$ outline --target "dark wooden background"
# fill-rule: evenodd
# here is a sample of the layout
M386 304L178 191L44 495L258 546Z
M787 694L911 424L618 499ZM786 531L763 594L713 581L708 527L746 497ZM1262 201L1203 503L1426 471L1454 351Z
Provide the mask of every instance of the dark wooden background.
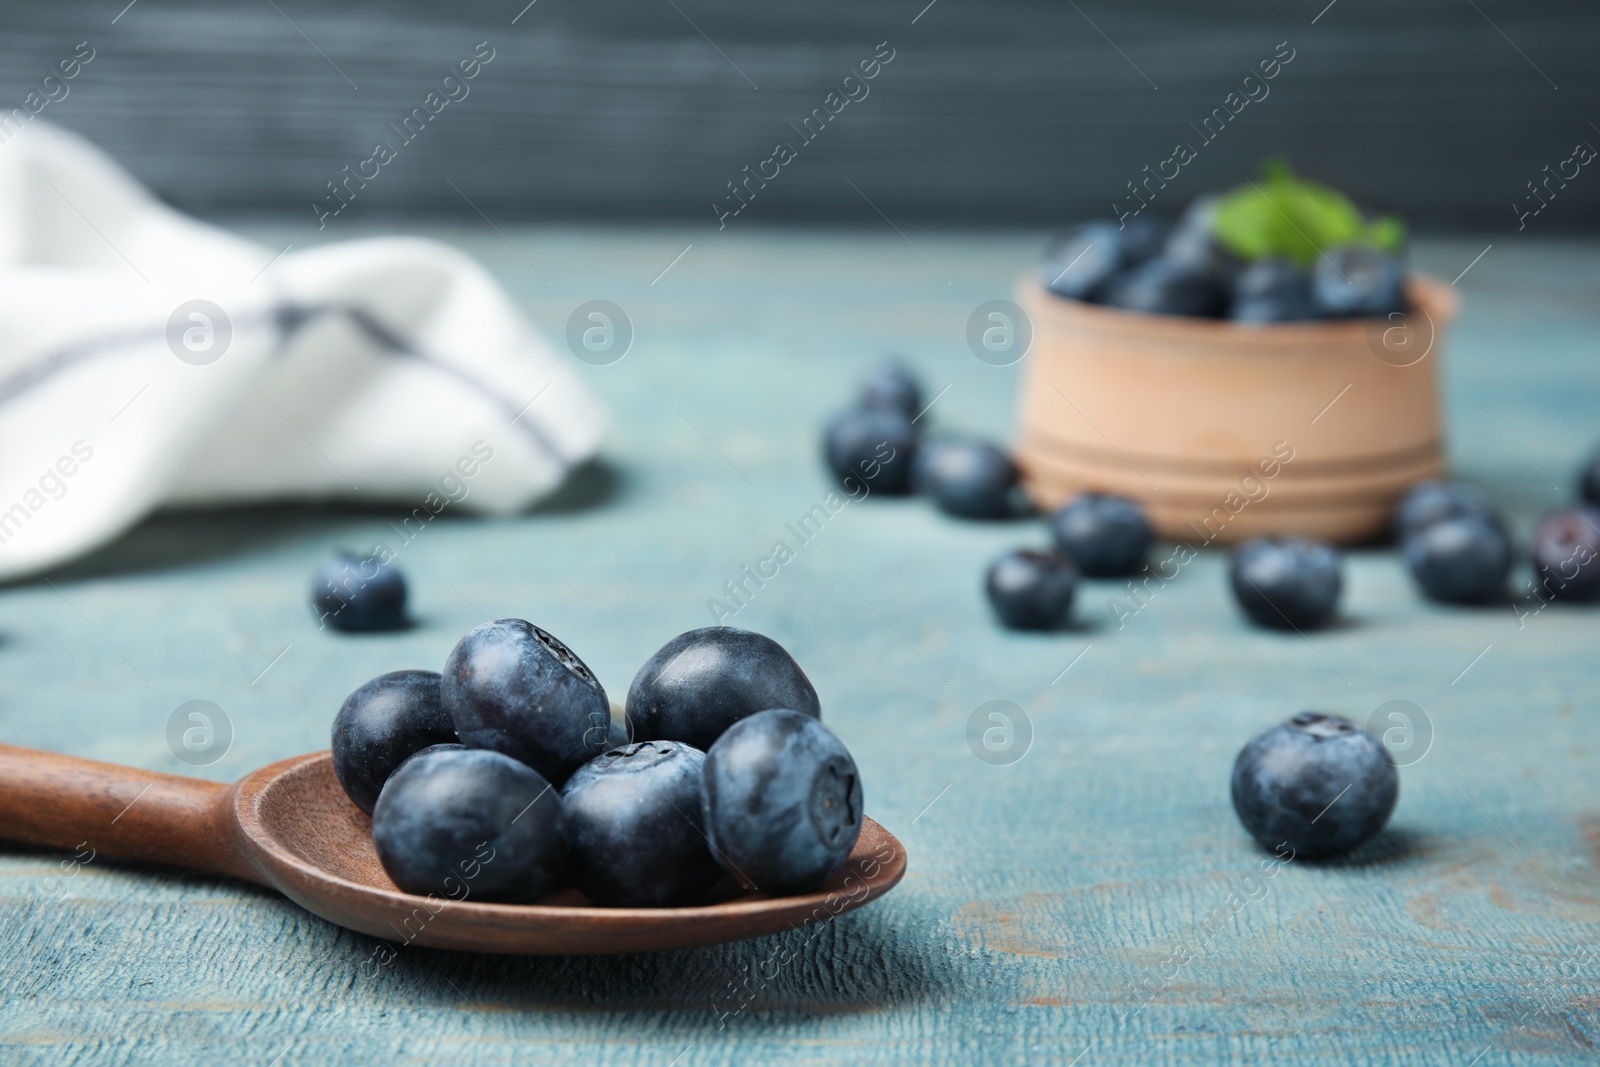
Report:
M1284 39L1297 51L1263 103L1250 105L1168 192L1166 204L1239 179L1272 151L1377 206L1398 208L1425 225L1515 230L1512 202L1582 139L1600 144L1600 6L1569 0L1335 0L1153 1L1136 6L1092 0L918 0L813 0L805 4L719 0L539 0L512 24L525 1L315 3L310 0L136 0L11 4L0 17L0 110L17 106L47 69L86 39L98 54L43 116L92 137L179 206L202 212L304 211L346 163L354 164L480 40L497 50L465 101L451 106L371 184L346 215L473 215L462 193L493 218L712 219L710 203L744 164L759 161L881 40L896 48L896 60L732 226L797 220L880 221L863 194L895 222L1051 223L1103 212L1145 164L1154 164ZM1600 224L1600 176L1584 170L1530 226L1550 235Z

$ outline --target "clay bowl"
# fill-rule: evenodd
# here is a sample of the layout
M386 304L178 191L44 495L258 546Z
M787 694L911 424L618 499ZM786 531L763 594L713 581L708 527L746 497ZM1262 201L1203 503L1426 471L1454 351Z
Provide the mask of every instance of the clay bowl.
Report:
M1016 455L1030 493L1042 508L1055 508L1085 488L1118 493L1141 501L1161 537L1193 544L1231 543L1262 534L1296 534L1340 542L1365 541L1383 530L1400 495L1412 484L1443 472L1439 401L1440 341L1459 304L1453 288L1416 275L1407 284L1413 312L1391 319L1246 326L1224 321L1131 313L1057 297L1028 276L1019 284L1019 299L1032 321L1033 339L1023 374Z
M574 890L562 890L532 905L510 905L409 895L399 890L382 870L371 842L369 818L344 795L327 752L294 757L256 771L232 786L0 745L0 836L16 841L175 865L239 878L275 889L331 923L393 942L492 953L546 955L612 954L692 947L764 935L826 920L867 903L894 888L905 872L906 855L898 840L869 818L842 871L814 892L782 897L740 891L730 884L701 906L649 909L596 907Z

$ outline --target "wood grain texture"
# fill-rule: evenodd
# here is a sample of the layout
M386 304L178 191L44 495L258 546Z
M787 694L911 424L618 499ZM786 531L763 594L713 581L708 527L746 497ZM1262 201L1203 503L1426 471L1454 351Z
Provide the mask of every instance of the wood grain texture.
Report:
M214 782L141 770L0 744L0 834L6 841L39 845L65 851L87 850L88 854L172 865L202 872L259 880L240 852L228 789Z
M774 3L543 0L526 10L517 2L217 5L199 0L144 0L120 15L84 1L10 6L0 17L0 110L21 105L43 76L85 39L97 56L42 114L98 140L162 193L187 208L309 211L344 170L366 158L481 40L497 57L354 201L337 225L393 211L477 217L466 197L492 217L673 218L716 227L710 204L774 150L884 40L896 51L863 100L847 106L735 223L822 218L880 221L869 199L894 220L1055 220L1102 215L1182 140L1200 151L1155 206L1174 207L1204 189L1240 181L1265 155L1284 152L1310 173L1424 221L1516 229L1512 205L1581 141L1591 141L1600 70L1591 60L1600 9L1572 0L1477 4L1432 0L1400 5L1242 0L1196 6L1172 0L1129 6L1000 2ZM1209 144L1194 130L1284 40L1294 61ZM1585 171L1530 226L1546 235L1600 224L1600 182Z
M304 600L307 577L326 550L396 537L385 512L278 508L159 516L92 560L0 595L0 736L10 743L222 780L321 746L346 693L382 670L439 665L460 634L486 617L527 616L569 641L615 697L668 636L712 621L706 602L785 538L796 554L729 622L771 634L795 654L861 768L868 807L915 859L899 889L868 908L817 928L736 945L628 957L521 959L399 948L333 927L263 889L100 859L66 873L71 853L0 850L0 1062L33 1065L368 1064L742 1065L753 1063L1071 1064L1202 1066L1220 1063L1441 1065L1587 1063L1600 1039L1594 930L1600 919L1600 808L1593 787L1600 718L1592 661L1594 613L1526 604L1454 612L1422 603L1390 550L1349 554L1344 624L1304 639L1249 630L1227 598L1224 557L1206 550L1119 629L1107 602L1127 590L1101 581L1080 589L1078 630L1049 637L1005 634L990 623L978 585L984 563L1012 545L1044 542L1042 525L954 523L912 500L851 502L804 545L784 528L826 496L814 434L865 363L887 348L905 351L939 398L927 420L1000 437L1010 433L1019 369L984 366L965 347L966 317L983 301L1007 296L1042 235L763 233L506 228L505 239L482 224L433 231L483 258L552 337L582 300L613 299L635 322L635 349L613 367L582 369L618 415L606 459L544 510L504 522L441 516L397 553L414 591L417 627L366 639L317 631ZM1465 277L1444 402L1450 461L1511 511L1517 532L1566 497L1578 460L1593 444L1600 251L1590 244L1496 241ZM1394 824L1368 851L1343 862L1290 864L1268 880L1227 799L1230 762L1249 735L1306 707L1366 717L1388 699L1414 700L1433 721L1432 750L1405 769ZM235 741L216 764L193 772L168 751L164 726L176 706L202 697L227 711ZM979 762L965 740L972 711L989 699L1013 700L1032 718L1032 748L1011 767ZM1450 280L1491 241L1424 242L1418 268ZM316 240L305 225L252 230L269 249Z

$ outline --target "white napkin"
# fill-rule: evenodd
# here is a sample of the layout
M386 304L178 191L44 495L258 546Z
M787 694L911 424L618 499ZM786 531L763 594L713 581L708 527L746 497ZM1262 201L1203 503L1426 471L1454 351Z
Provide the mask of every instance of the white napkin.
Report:
M362 240L281 254L185 216L158 201L105 155L75 135L36 120L0 147L0 581L39 571L103 545L160 505L342 497L396 504L421 522L445 509L503 514L525 508L558 486L570 468L595 454L607 423L606 413L569 362L539 337L483 268L448 245L409 237Z

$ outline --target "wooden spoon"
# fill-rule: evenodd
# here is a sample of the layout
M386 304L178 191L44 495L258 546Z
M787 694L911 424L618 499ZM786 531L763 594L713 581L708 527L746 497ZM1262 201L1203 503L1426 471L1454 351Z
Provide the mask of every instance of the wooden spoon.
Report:
M98 854L155 862L239 878L276 889L311 912L337 925L391 941L478 952L548 955L604 954L676 949L753 937L822 921L867 903L894 887L905 873L906 853L895 837L867 818L858 842L843 869L815 892L779 898L751 892L704 906L647 909L598 907L570 888L531 906L485 903L461 900L403 894L382 870L371 841L369 817L349 800L336 780L329 752L298 756L264 767L230 786L0 744L0 835L13 841L70 849L88 846Z

